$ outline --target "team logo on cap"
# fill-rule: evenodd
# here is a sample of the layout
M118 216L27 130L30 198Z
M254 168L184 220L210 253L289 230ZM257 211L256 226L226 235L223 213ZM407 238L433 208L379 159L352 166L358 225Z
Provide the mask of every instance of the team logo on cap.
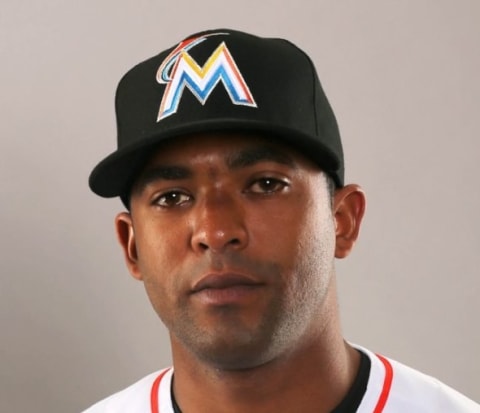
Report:
M256 103L225 42L221 42L202 67L193 59L187 51L202 42L208 37L227 33L213 33L182 41L166 58L158 69L156 78L159 83L167 85L160 105L157 122L177 112L178 107L184 90L188 88L203 106L211 93L219 83L223 84L233 104L253 107L257 107Z

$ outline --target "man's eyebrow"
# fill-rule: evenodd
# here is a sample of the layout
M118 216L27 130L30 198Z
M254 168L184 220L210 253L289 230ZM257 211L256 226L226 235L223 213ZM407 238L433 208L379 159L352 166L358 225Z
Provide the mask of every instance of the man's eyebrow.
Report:
M185 179L190 177L193 175L192 171L188 168L181 166L157 165L146 169L146 170L142 172L134 185L134 191L138 193L142 192L145 187L151 183L155 181L162 180L169 180L167 181Z
M283 151L269 146L260 146L256 147L243 149L231 155L227 159L227 166L231 169L236 169L250 166L263 161L271 161L289 166L293 168L297 168L297 165L293 158Z

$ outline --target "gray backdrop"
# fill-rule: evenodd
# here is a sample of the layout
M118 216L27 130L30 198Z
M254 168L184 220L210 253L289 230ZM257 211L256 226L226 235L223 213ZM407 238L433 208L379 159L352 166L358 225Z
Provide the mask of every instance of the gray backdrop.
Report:
M142 285L129 278L113 233L113 215L122 208L118 200L103 200L88 192L87 177L94 164L115 147L113 96L117 81L129 67L182 39L185 35L207 28L233 27L264 35L288 37L311 54L338 117L346 151L347 181L361 183L368 194L368 208L359 244L350 258L337 264L345 337L436 376L471 397L480 401L479 260L480 251L479 196L480 1L476 0L312 0L294 1L252 0L232 1L88 0L82 1L48 0L3 0L0 15L0 183L1 187L0 310L0 412L78 412L100 398L169 363L169 348L165 333L146 299Z

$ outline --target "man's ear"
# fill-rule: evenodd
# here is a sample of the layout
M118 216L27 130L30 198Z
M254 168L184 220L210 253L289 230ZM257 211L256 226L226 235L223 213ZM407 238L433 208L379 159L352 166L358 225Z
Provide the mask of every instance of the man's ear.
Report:
M143 279L138 264L138 257L132 219L130 213L126 212L122 212L117 215L115 219L115 226L118 240L123 250L127 267L134 278L138 280Z
M336 225L336 239L335 258L345 258L351 251L358 237L363 216L365 211L366 201L365 195L362 189L357 185L348 185L335 191L333 212Z

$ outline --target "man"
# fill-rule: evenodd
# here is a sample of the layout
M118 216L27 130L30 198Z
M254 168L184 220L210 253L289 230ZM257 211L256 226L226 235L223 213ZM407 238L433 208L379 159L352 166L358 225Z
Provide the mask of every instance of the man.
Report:
M309 56L288 41L262 38L231 30L217 30L191 35L176 46L132 68L119 83L116 98L119 149L99 163L89 178L92 191L104 197L120 196L128 211L116 216L116 229L131 276L143 282L153 307L169 330L174 368L154 372L132 386L96 404L86 412L212 413L217 412L363 412L367 413L480 412L480 406L432 378L343 340L337 306L334 259L347 257L357 238L365 207L365 195L358 185L345 185L342 147L336 121Z

